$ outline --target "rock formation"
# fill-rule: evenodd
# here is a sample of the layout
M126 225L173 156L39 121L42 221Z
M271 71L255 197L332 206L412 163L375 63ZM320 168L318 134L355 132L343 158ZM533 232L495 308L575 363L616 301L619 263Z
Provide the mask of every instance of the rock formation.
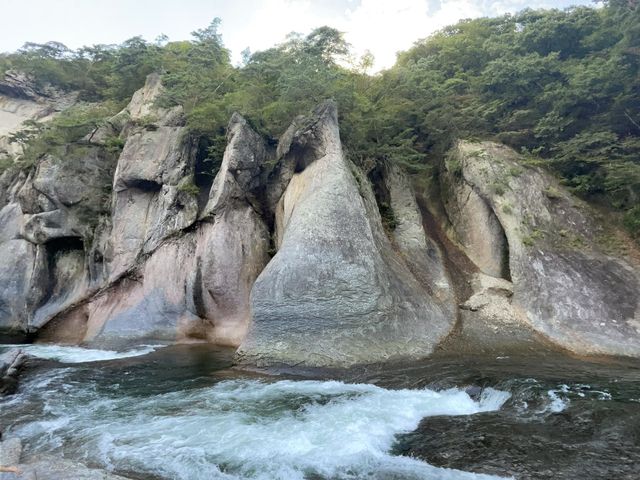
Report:
M31 169L7 168L0 177L0 332L30 334L41 340L76 343L113 343L159 339L169 341L202 340L239 347L239 360L252 363L336 366L425 357L437 349L494 352L555 347L581 354L640 356L639 266L623 254L607 248L608 236L618 234L610 225L606 230L588 206L565 191L548 173L526 165L516 153L498 144L458 142L443 164L438 181L416 195L409 177L390 159L366 174L348 160L342 150L336 105L328 100L307 117L297 117L274 149L237 113L230 118L225 153L213 183L195 179L202 153L187 129L181 108L160 108L157 101L164 91L158 75L151 75L123 111L59 154L43 156ZM74 100L72 96L36 92L27 79L13 74L0 86L0 148L24 120L43 120ZM109 139L119 137L124 147L118 155L106 146Z
M278 252L257 279L252 291L253 325L239 352L250 362L304 363L310 365L342 365L403 358L415 358L429 354L451 329L453 321L422 288L385 236L373 194L365 178L344 158L338 130L337 111L334 102L327 102L319 107L306 124L296 130L288 149L279 161L294 165L294 173L276 207L276 232Z
M269 232L249 199L250 185L260 174L266 153L263 143L239 115L233 117L229 130L229 147L206 209L199 211L197 195L184 186L192 185L195 152L178 107L170 110L155 107L154 102L163 91L158 75L151 75L143 89L136 93L127 108L84 140L82 157L71 160L45 157L29 175L9 169L2 176L4 203L0 215L5 226L0 241L3 262L0 266L0 328L27 332L38 331L42 338L71 342L149 338L173 340L195 337L238 346L250 321L249 296L251 285L268 260ZM125 140L120 158L110 158L101 144L107 136L115 133ZM104 190L113 192L106 202L107 215L97 218L105 206Z
M507 147L489 142L475 143L459 142L447 159L443 180L444 202L453 235L480 271L475 275L476 292L462 307L477 312L464 323L472 329L475 322L484 322L503 333L517 325L535 332L554 344L578 354L640 355L640 280L637 267L631 261L605 253L603 246L617 232L600 224L596 215L585 203L570 195L548 174L538 169L524 165L520 156Z
M17 387L18 376L25 363L26 357L20 349L11 349L0 356L0 396L6 395L14 393Z
M128 477L119 476L101 469L88 467L81 463L51 455L35 455L30 458L23 453L20 441L16 437L0 442L0 466L14 468L17 473L4 472L0 471L0 480L66 480L70 479L79 480L127 480ZM5 449L5 454L1 453Z

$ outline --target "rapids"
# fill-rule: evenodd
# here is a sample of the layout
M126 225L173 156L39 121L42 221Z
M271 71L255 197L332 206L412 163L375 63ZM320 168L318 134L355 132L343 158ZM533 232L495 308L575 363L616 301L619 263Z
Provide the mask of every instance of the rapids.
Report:
M640 417L640 386L637 365L577 367L569 359L563 371L554 360L532 366L525 377L519 360L489 358L466 364L441 358L410 366L400 365L342 371L319 371L271 376L230 369L232 352L198 345L176 347L142 346L119 352L56 346L35 345L26 347L26 352L41 358L23 376L18 394L0 400L0 423L5 433L22 437L29 455L48 454L59 455L136 479L405 479L482 480L498 478L574 478L566 473L579 471L581 457L591 462L592 478L606 478L605 473L616 472L618 478L631 478L631 467L640 465L637 431ZM584 438L585 416L592 416L593 444ZM560 457L569 451L576 457L568 466ZM608 430L599 426L595 417L607 418ZM600 376L614 370L618 375L604 382ZM574 381L568 380L566 367L573 368ZM611 414L612 407L621 416L617 421ZM587 384L582 377L586 373L593 381ZM523 443L514 451L515 441Z

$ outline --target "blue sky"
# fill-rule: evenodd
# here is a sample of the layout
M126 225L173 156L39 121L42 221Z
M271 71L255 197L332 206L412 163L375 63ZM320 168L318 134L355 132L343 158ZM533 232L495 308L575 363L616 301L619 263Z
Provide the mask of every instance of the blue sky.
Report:
M527 8L563 8L575 4L589 5L594 3L589 0L293 0L54 0L0 0L0 10L3 22L0 31L0 51L14 51L28 41L43 43L50 40L57 40L71 47L101 43L118 43L137 34L151 40L164 33L172 40L188 39L193 30L204 27L216 16L222 19L221 31L225 44L231 50L235 61L239 60L241 51L248 46L253 51L264 49L282 41L289 32L307 33L316 26L329 25L344 31L356 54L368 49L375 55L376 69L390 67L395 59L395 52L409 48L414 41L461 19L483 16L494 16Z

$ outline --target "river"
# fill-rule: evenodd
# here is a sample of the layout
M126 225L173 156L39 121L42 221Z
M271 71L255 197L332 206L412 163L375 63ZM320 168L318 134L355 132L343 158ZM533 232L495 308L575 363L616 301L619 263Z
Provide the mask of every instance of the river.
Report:
M407 365L385 365L339 371L289 371L271 375L232 368L233 351L202 345L163 346L143 345L120 352L57 346L27 345L26 352L39 357L24 373L18 393L0 400L0 424L5 434L22 437L28 455L55 454L136 479L312 479L386 479L482 480L505 478L530 479L640 479L640 363L628 361L593 362L554 355L515 357L436 357Z

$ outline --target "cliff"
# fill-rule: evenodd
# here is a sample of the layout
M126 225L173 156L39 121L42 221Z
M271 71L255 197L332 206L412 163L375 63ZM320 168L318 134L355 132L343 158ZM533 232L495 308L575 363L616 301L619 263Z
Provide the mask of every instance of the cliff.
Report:
M238 347L238 360L254 364L301 364L315 366L338 366L425 357L436 350L500 352L549 348L563 349L579 354L640 356L640 272L631 252L613 252L607 240L617 235L584 203L571 195L544 171L527 165L513 150L490 142L458 142L439 171L439 180L416 193L408 176L391 159L366 175L346 157L341 144L336 103L326 101L307 117L297 117L274 148L237 112L230 118L225 155L213 182L197 182L196 171L200 156L195 139L188 133L181 108L162 109L155 102L163 90L159 77L152 74L124 110L58 157L47 154L31 169L8 168L0 177L0 329L5 333L26 333L40 340L75 343L116 343L154 339L177 341L201 340ZM5 137L27 119L41 119L53 100L42 97L23 99L25 88L0 88L0 101ZM117 157L108 147L107 139L117 135L124 145Z

